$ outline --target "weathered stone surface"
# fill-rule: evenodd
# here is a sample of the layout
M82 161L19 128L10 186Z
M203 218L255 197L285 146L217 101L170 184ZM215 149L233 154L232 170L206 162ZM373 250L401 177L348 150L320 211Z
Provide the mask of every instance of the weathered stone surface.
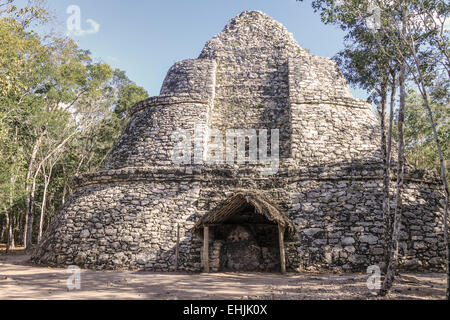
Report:
M364 235L359 238L360 242L365 243L372 244L376 244L378 242L378 238L376 236L370 235Z
M170 69L158 97L153 97L134 105L128 125L116 143L102 170L77 177L74 193L52 222L33 258L35 262L50 265L76 265L96 269L140 269L158 271L174 271L178 225L180 232L178 269L188 271L199 271L201 267L202 240L192 236L191 229L197 220L237 192L257 190L264 193L296 227L296 237L285 242L287 270L311 270L324 269L364 271L370 265L382 263L384 223L382 213L382 161L380 151L380 130L369 103L352 98L346 81L332 60L311 55L301 48L282 25L260 12L244 12L231 20L223 31L206 44L198 59L182 60ZM442 194L438 177L435 173L406 167L400 256L400 265L409 269L443 270L445 253L442 223ZM193 136L196 129L200 132L202 146L210 145L213 131L224 132L228 129L280 129L280 160L278 173L269 176L261 174L261 164L200 164L192 154L192 163L187 165L173 164L172 154L175 143L172 134L181 129ZM252 249L247 252L241 242L231 254L224 249L234 248L230 238L216 239L212 230L209 253L211 270L220 270L221 257L227 257L230 269L243 269L257 261L251 269L272 270L279 267L278 239L269 239L263 244L260 236L244 239ZM235 259L240 249L244 260Z
M342 239L341 243L345 246L349 246L355 243L355 240L351 237L347 237L343 239Z

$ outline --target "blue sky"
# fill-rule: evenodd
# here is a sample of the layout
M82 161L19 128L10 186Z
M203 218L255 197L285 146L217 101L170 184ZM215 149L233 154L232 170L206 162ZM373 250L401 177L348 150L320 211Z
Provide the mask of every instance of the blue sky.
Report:
M312 10L310 1L298 2L294 0L173 0L131 0L127 1L111 0L48 0L48 6L57 18L59 32L66 32L66 22L70 15L66 11L69 6L76 5L81 9L81 28L86 31L92 30L94 33L85 32L85 35L71 35L82 48L90 50L95 58L100 59L115 67L125 70L129 78L145 88L152 96L158 94L166 73L173 63L182 59L196 58L207 41L222 30L228 20L245 10L260 10L279 21L290 31L301 46L310 50L312 54L332 58L343 46L343 32L334 26L324 25L320 20L320 16ZM352 90L356 97L365 99L366 93L360 90ZM94 23L86 22L90 18ZM98 25L96 31L93 25Z

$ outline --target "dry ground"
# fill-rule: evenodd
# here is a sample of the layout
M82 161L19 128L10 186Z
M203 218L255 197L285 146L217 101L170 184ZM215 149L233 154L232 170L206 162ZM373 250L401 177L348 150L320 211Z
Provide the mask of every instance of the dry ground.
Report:
M28 263L28 256L19 250L6 256L0 251L0 300L9 299L168 299L290 299L296 300L309 299L377 299L366 287L367 274L302 274L290 273L286 275L262 273L225 273L203 274L135 272L128 271L120 272L106 272L81 270L81 290L68 291L66 283L70 274L64 269L37 267ZM402 274L397 280L389 299L445 299L445 274L439 273Z

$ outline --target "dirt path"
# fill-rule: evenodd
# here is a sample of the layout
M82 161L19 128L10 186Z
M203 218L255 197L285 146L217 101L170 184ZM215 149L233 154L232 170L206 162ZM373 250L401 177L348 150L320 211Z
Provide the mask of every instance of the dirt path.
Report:
M289 274L285 275L261 273L225 273L203 274L162 273L138 272L102 272L82 270L80 275L81 289L69 291L67 287L67 280L71 275L67 270L32 266L27 262L28 257L22 254L8 255L0 255L0 299L160 299L292 299L296 300L307 299L377 299L366 287L367 274ZM445 299L445 274L429 273L427 274L403 274L397 281L390 299Z

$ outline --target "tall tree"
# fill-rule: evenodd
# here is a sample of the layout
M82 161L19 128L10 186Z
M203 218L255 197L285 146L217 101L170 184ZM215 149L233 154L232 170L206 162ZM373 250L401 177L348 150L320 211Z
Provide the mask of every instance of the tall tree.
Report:
M405 0L401 2L404 11L402 15L402 28L399 33L398 25L395 13L396 9L390 7L391 3L386 0L377 0L377 5L385 10L382 12L388 12L386 22L382 24L380 30L396 48L396 54L403 62L404 66L410 73L423 99L423 104L427 112L432 129L440 164L440 172L445 197L443 218L444 234L444 240L446 248L447 281L446 298L450 300L450 267L449 263L450 253L448 234L448 214L449 192L447 181L447 175L440 141L431 106L430 95L430 89L436 80L440 70L446 71L447 82L450 76L450 64L449 55L450 41L448 32L444 32L445 22L450 17L450 4L442 0Z
M5 213L6 226L0 224L8 239L20 238L20 230L25 246L29 247L36 234L39 240L45 228L45 223L58 209L62 201L70 192L72 175L94 170L99 167L126 122L130 106L148 96L146 91L128 79L123 71L113 70L109 65L93 61L88 51L82 50L70 39L53 37L50 42L48 37L31 31L31 27L35 22L46 23L45 12L39 7L40 1L31 1L27 8L18 8L13 0L0 1L0 97L0 202L1 214ZM40 224L37 228L33 222L38 215Z
M389 44L389 48L394 50L386 50L385 43L379 41L376 50L397 61L404 73L400 79L400 95L404 96L404 84L406 85L406 73L408 73L414 81L422 95L433 131L440 161L441 176L445 194L445 202L443 219L445 244L447 248L447 275L449 270L448 259L449 255L447 219L448 191L446 175L439 139L431 110L427 91L436 75L439 66L448 72L448 33L444 32L444 22L449 14L449 4L442 0L398 0L394 1L382 0L361 1L349 0L339 1L339 6L335 1L323 0L313 0L313 7L321 13L322 20L326 23L336 23L346 30L352 31L357 25L367 20L370 15L377 14L377 31ZM402 179L397 180L397 189L396 196L398 201L401 193L401 185ZM393 281L388 280L384 282L383 294L388 292L388 287ZM405 105L403 96L399 112L403 112ZM397 238L394 227L393 234L393 241ZM402 174L403 170L397 170L397 175ZM393 276L394 272L389 272L389 277ZM375 7L380 10L368 10ZM448 280L447 289L447 299L449 284ZM395 268L395 262L390 262ZM392 243L393 248L398 245ZM431 23L425 21L432 19ZM436 56L442 59L436 60ZM399 223L395 226L399 227Z

